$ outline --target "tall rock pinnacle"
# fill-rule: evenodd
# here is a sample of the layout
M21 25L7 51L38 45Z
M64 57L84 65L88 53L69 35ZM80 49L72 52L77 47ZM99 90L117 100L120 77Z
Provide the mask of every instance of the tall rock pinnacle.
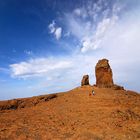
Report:
M101 61L100 59L96 65L95 69L96 81L96 86L98 87L105 88L109 88L113 86L114 84L113 79L113 75L112 70L109 64L109 61L106 59L102 59Z

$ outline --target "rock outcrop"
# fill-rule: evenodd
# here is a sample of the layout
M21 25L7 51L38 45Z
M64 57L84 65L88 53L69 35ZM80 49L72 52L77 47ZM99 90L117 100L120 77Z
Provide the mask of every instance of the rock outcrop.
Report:
M89 75L84 75L81 82L81 86L88 85L89 85Z
M100 59L96 65L95 69L96 81L96 86L100 88L111 88L115 90L124 90L124 87L114 84L113 79L113 75L112 70L109 64L109 60L105 59L102 59L101 61Z
M113 80L113 75L112 70L109 64L109 61L106 59L102 59L101 61L100 59L96 65L95 69L96 81L96 86L102 88L110 88L114 85Z
M0 104L0 111L3 110L14 110L18 109L31 107L35 106L40 103L49 101L50 100L57 97L57 95L55 94L51 94L49 95L43 95L35 97L28 98L18 99L9 100L5 101L1 101Z
M112 88L115 90L124 90L124 88L125 87L121 86L114 84Z

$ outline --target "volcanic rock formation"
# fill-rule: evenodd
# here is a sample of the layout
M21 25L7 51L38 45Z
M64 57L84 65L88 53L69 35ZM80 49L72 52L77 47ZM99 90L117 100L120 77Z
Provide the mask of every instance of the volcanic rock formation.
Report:
M113 75L112 70L109 64L109 61L106 59L102 59L101 61L100 59L96 65L95 69L96 81L96 86L102 88L109 88L113 86L114 85L113 80Z
M81 82L81 86L88 85L89 85L89 75L84 75Z

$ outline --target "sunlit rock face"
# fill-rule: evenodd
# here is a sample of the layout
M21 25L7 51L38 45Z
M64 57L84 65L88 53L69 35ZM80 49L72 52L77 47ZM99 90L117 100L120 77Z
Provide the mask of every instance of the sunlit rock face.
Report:
M96 86L102 88L111 88L114 84L113 79L113 75L112 70L109 64L109 60L105 59L102 59L101 61L100 59L96 65L95 69L96 81Z
M88 85L89 85L89 75L84 75L81 82L81 86Z

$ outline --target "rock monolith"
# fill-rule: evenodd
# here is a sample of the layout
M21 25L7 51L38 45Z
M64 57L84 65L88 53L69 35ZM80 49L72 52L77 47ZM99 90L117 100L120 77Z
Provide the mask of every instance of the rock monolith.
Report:
M89 85L89 75L84 75L81 82L81 86L88 85Z
M105 59L101 59L101 61L100 59L96 65L95 70L96 82L96 86L102 88L109 88L113 87L114 83L113 82L113 75L112 70L109 64L109 60Z

